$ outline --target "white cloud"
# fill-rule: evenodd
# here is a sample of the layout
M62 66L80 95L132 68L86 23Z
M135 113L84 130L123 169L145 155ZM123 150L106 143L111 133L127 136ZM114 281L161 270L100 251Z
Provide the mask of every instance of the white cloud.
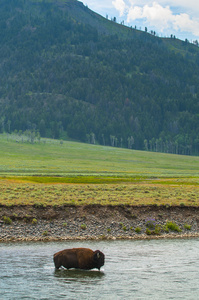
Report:
M190 19L189 15L187 14L181 14L174 16L174 18L173 25L175 30L177 30L191 32L196 36L199 36L199 22L196 20Z
M192 12L190 13L194 14L194 11L198 16L199 10L199 1L195 0L161 0L159 1L164 3L166 1L168 5L182 8L183 10L183 8L187 11Z
M112 1L113 6L117 9L115 10L118 10L120 14L120 16L123 16L126 8L126 5L124 1L122 0L114 0L116 1Z
M128 23L129 22L138 19L144 19L152 26L158 26L161 30L169 27L169 24L172 20L172 13L169 7L168 6L164 8L157 3L155 1L152 6L146 5L143 7L136 6L134 7L130 7L127 18Z
M191 15L195 12L198 16L199 12L199 1L195 0L156 0L160 5L164 7L166 6L179 8L182 11L180 12L185 11L191 13ZM131 3L133 2L135 6L143 6L147 4L150 5L155 1L153 0L125 0L125 2L129 2Z
M144 2L146 3L146 1L139 1L139 5L136 4L138 1L129 0L128 2L125 3L124 0L116 0L112 2L115 8L120 12L120 16L124 15L125 13L126 17L127 17L127 21L129 23L136 20L139 20L150 26L156 27L159 32L164 32L166 29L174 30L182 32L184 31L192 33L194 35L199 37L199 19L197 19L193 17L191 18L190 15L188 13L182 12L181 13L174 13L173 7L169 6L168 3L171 3L172 5L178 5L179 4L179 0L175 0L171 1L159 0L158 2L150 2L149 0L147 4L144 4ZM184 0L181 1L185 5L185 2L186 2L187 6L189 5L187 4L187 0L186 1ZM190 4L193 4L193 0L190 0ZM140 5L141 3L140 2L142 2L143 3L143 5ZM199 4L198 4L198 9L199 9ZM188 7L191 8L191 6Z

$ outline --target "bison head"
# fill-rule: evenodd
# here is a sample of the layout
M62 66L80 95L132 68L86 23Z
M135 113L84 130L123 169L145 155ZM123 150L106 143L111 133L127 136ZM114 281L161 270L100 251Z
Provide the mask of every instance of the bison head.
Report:
M93 252L95 253L94 254L93 259L96 265L96 269L97 267L100 271L100 268L104 265L105 257L103 253L101 251L97 250Z

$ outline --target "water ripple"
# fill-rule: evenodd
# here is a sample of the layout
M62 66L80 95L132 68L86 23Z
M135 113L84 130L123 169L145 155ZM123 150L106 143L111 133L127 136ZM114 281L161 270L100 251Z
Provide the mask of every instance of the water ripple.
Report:
M147 299L151 300L160 299L197 299L199 291L198 284L199 254L198 255L199 239L193 239L189 240L167 240L135 241L98 241L43 243L28 243L0 244L0 300L36 299L91 299ZM55 271L52 258L54 253L61 249L81 246L95 249L100 249L106 254L106 261L105 265L101 271L95 270L89 271L60 269Z

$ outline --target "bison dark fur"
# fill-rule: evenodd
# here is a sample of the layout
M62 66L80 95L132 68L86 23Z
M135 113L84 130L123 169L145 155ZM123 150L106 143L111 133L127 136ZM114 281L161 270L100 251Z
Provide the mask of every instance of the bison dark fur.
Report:
M89 270L95 268L100 269L104 265L105 257L103 253L102 252L98 250L94 251L90 249L86 248L74 248L72 249L66 249L58 252L54 254L54 260L55 268L58 269L62 266L68 269L73 268Z

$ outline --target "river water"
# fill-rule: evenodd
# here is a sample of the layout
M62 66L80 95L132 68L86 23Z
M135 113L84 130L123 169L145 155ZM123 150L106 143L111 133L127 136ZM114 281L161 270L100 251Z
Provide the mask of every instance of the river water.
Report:
M100 299L151 299L155 300L164 299L199 299L199 239L169 240L149 240L135 241L131 240L113 241L81 241L38 243L12 243L8 244L4 243L0 243L0 299ZM67 270L63 269L55 271L52 258L54 253L63 249L74 247L88 247L94 250L98 249L104 252L106 259L105 264L101 271L95 270L90 271L72 270Z

